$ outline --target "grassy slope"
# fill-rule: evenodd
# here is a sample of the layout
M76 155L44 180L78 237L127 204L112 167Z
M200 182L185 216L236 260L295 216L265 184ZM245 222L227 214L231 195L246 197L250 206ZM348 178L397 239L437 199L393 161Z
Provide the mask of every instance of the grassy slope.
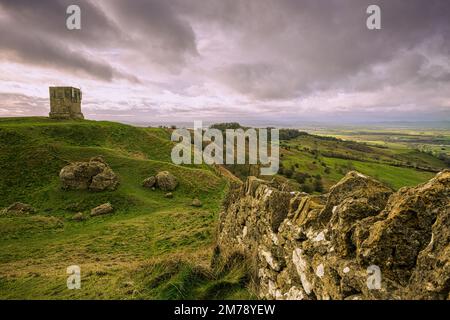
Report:
M216 217L227 183L206 167L183 167L170 164L171 141L169 133L162 129L137 128L116 123L87 121L53 121L46 118L0 119L0 208L17 200L33 205L38 211L38 215L26 217L0 217L0 298L197 298L202 297L223 298L250 297L242 284L244 274L240 265L216 274L205 268L210 260ZM59 186L58 171L70 161L86 160L95 155L102 155L119 176L121 184L115 192L92 193L85 191L62 191ZM165 199L162 191L149 191L140 186L142 179L161 170L171 170L181 182L172 199ZM71 216L78 211L88 213L91 208L109 200L116 209L113 215L91 218L82 222L71 221ZM81 266L82 290L66 290L66 267L73 264ZM194 197L200 198L205 205L201 208L194 208L189 205ZM215 294L207 289L217 282L224 289Z

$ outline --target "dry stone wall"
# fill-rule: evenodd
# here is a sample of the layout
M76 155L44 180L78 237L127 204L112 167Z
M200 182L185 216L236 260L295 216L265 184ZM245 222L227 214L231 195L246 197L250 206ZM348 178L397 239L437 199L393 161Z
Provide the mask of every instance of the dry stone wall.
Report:
M381 183L358 172L350 172L325 195L319 196L296 192L283 191L272 183L251 177L241 186L232 189L224 203L224 209L220 216L218 235L218 246L219 258L238 252L244 254L254 266L255 280L259 297L270 299L450 299L450 170L438 174L428 182L416 187L404 188L395 193Z

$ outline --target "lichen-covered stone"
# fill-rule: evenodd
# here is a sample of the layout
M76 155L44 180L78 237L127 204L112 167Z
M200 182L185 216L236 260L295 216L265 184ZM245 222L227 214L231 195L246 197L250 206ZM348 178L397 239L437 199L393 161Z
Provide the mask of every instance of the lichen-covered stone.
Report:
M191 205L192 206L196 207L200 207L202 206L202 202L198 199L196 198L192 200Z
M443 222L447 221L440 216L447 214L450 201L450 172L446 171L439 174L429 182L413 188L403 188L390 198L385 209L380 215L380 219L368 229L367 238L359 245L358 256L362 263L379 265L386 272L392 273L399 280L402 285L407 285L416 264L419 253L432 242L432 226L438 221ZM434 229L444 230L445 225L440 224ZM439 233L435 236L443 235Z
M154 187L156 183L156 178L153 176L147 178L142 182L142 186L146 188L150 188L150 189Z
M95 216L108 214L114 211L114 210L111 204L110 203L106 203L101 205L100 205L92 209L90 213L91 216Z
M61 183L63 189L68 190L86 190L88 189L94 191L115 190L119 183L118 178L102 157L95 157L86 162L76 162L66 166L61 170L59 175Z
M82 212L77 212L79 213L74 214L72 218L72 220L77 221L83 221L85 218Z
M19 202L15 202L6 208L1 211L0 213L5 215L9 214L16 215L26 215L35 213L37 211L31 205Z
M270 299L449 299L450 277L450 171L446 169L428 182L413 188L404 188L395 193L376 180L356 172L350 172L324 196L313 196L297 192L282 192L276 185L251 177L242 185L232 188L224 203L224 210L220 213L218 231L218 251L222 257L237 252L255 260L255 275L260 297Z
M156 184L161 190L166 191L174 191L178 184L177 178L174 175L167 171L160 171L156 176Z
M114 172L108 167L106 167L103 171L93 177L89 189L93 191L115 190L117 187L118 183L118 179Z
M171 192L169 192L165 194L164 197L167 198L171 198L169 199L173 198L173 193Z

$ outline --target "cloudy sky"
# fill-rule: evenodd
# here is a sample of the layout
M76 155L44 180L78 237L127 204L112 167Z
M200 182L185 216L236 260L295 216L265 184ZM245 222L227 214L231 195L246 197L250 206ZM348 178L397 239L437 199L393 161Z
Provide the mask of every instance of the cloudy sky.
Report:
M82 87L84 100L82 107L86 118L133 122L153 122L228 121L300 124L304 121L358 122L402 120L450 120L450 0L142 0L125 1L121 0L84 1L68 0L0 0L0 116L47 115L49 110L48 85L63 85ZM81 30L66 30L66 7L77 3L81 9ZM372 3L381 7L381 30L368 30L366 26L367 8Z

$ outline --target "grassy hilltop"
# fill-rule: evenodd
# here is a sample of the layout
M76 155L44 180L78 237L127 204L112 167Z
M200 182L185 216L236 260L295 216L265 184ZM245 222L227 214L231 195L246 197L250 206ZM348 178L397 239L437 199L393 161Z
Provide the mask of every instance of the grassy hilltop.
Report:
M57 121L46 118L8 118L0 120L0 209L16 201L27 203L37 209L37 214L29 216L0 216L0 298L121 298L244 298L250 296L241 284L246 273L239 266L212 272L208 269L213 246L216 221L222 198L227 188L227 182L207 166L179 166L171 164L170 155L171 150L170 131L157 128L139 128L111 122L81 121ZM61 168L72 161L84 161L101 154L120 178L120 186L116 191L95 193L87 191L61 191L58 175ZM167 170L176 175L180 183L172 199L164 198L164 191L144 189L141 185L143 179L162 170ZM90 209L105 202L110 202L116 210L112 215L93 217L81 222L74 221L70 218L78 211L88 213ZM81 266L82 290L68 290L66 286L66 268L70 265ZM198 198L204 203L200 209L190 206L193 198Z

